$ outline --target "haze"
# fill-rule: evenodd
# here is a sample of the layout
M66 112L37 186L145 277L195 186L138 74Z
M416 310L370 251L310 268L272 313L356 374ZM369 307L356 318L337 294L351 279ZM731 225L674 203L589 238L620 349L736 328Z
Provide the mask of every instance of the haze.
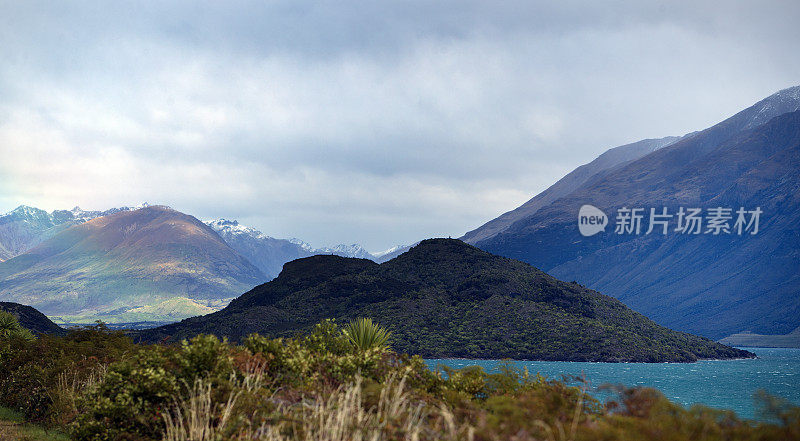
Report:
M165 204L201 218L232 217L276 237L299 237L317 246L357 242L374 251L432 236L457 236L522 203L580 164L615 146L645 138L679 135L709 126L780 89L800 83L799 2L728 2L723 9L715 2L561 2L557 5L526 2L341 2L178 2L125 6L96 2L2 2L0 9L0 213L22 204L48 209L67 208L101 209L144 202Z

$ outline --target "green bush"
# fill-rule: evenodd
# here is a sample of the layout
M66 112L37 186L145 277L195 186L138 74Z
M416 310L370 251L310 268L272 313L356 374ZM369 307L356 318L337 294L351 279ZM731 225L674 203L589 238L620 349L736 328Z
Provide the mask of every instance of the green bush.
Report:
M213 336L200 335L175 347L152 346L140 351L135 355L111 365L102 382L85 396L80 405L84 410L73 425L73 437L78 440L115 440L123 434L134 435L142 439L160 439L164 430L163 416L180 400L185 398L198 379L207 380L216 388L227 388L233 372L233 350L231 346Z
M134 345L123 333L111 331L101 325L71 331L66 337L42 335L33 340L16 337L0 340L0 405L22 412L29 421L60 424L73 417L77 410L73 404L77 394L82 393L82 389L94 382L108 364L138 350L139 346Z
M0 339L19 338L30 340L34 338L33 334L27 329L22 326L14 315L5 311L0 311Z
M343 334L347 337L351 344L361 351L365 351L373 349L384 349L388 347L388 342L391 336L391 332L384 328L376 324L369 318L362 318L351 321L343 330Z

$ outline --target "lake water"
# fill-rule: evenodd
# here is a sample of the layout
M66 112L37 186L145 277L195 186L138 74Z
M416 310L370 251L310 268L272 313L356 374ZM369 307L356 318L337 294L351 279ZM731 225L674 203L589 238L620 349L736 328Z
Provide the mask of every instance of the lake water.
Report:
M539 373L552 379L560 379L562 375L585 376L594 390L598 385L610 383L631 386L644 386L657 388L673 401L687 407L698 402L711 407L734 410L741 418L758 419L753 394L761 388L771 394L785 398L796 405L800 405L800 349L766 348L744 348L757 354L758 359L715 361L701 361L694 363L605 363L571 362L514 361L519 368L527 367L531 374ZM488 371L496 371L499 360L429 359L427 363L432 369L441 364L456 368L478 364ZM595 390L593 394L602 399Z

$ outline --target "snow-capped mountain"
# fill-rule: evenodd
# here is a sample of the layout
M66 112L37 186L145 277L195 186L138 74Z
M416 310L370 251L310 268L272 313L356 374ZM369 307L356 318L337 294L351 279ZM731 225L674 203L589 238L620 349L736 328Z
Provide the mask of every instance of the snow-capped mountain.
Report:
M418 244L420 242L415 242L414 244L408 245L398 245L388 249L380 252L372 253L374 260L378 263L382 263L390 260L404 253L410 249Z
M236 220L219 219L204 222L210 227L231 247L246 258L271 280L280 273L284 263L299 258L311 256L315 254L302 245L288 240L273 238L251 227L243 225Z
M369 252L359 244L341 244L330 247L317 248L299 238L279 239L268 236L256 229L242 224L235 220L218 219L204 222L221 236L226 243L250 260L254 265L271 278L277 277L284 263L298 258L321 254L329 254L345 257L369 259L380 263L391 259L408 250L411 246L399 245L382 252L374 253Z
M73 219L77 222L83 222L104 216L120 212L131 211L152 206L148 203L144 202L135 206L127 206L117 207L102 211L92 210L94 211L86 211L77 206L67 212L72 214ZM67 210L57 210L52 213L63 213ZM166 208L171 208L169 207L163 206Z
M219 233L230 236L247 236L256 239L270 239L271 237L267 236L261 232L251 227L240 224L235 220L228 220L223 218L217 220L207 221L206 224Z
M330 254L345 257L361 258L373 260L384 253L375 254L368 251L358 244L353 244L349 245L343 244L339 244L332 247L328 247L316 248L307 242L297 238L293 238L288 240L301 247L305 250L312 254Z
M149 206L146 202L134 207L120 207L102 211L86 211L77 206L70 210L55 210L50 212L34 207L22 205L0 216L0 261L7 260L31 249L40 243L66 228L103 216L123 211L130 211Z
M339 256L369 259L378 262L389 260L407 250L409 246L399 245L382 252L372 254L358 244L341 244L330 247L317 248L298 238L286 239L273 238L252 227L241 224L237 221L222 218L203 222L210 227L230 246L246 258L255 266L271 279L279 274L284 263L292 260L317 254L330 254ZM77 206L69 210L55 210L50 212L37 208L23 205L7 213L0 216L0 262L24 253L63 230L74 225L78 225L96 218L122 212L131 211L152 206L146 202L139 205L117 207L102 211L96 210L84 210Z
M298 238L293 238L289 239L290 242L299 246L305 250L311 253L313 253L316 249L310 244Z
M316 250L316 254L330 254L345 257L361 258L365 259L374 260L375 256L370 253L358 244L344 245L346 244L340 244L333 247L325 247Z

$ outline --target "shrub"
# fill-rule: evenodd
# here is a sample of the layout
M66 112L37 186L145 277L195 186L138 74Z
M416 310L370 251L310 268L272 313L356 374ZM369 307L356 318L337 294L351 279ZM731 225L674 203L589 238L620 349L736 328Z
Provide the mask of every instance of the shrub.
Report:
M44 334L33 340L16 337L0 340L0 404L22 412L28 421L62 424L73 418L77 410L72 404L83 389L93 384L106 365L121 358L125 354L134 352L139 349L122 333L110 331L103 326L92 326L70 332L66 337L57 337Z
M22 326L14 315L5 311L0 311L0 339L19 338L30 340L34 339L33 334L27 329Z
M200 335L188 341L184 341L179 348L154 346L141 350L136 355L111 365L102 382L86 396L81 405L85 409L74 424L73 436L79 440L113 440L122 434L131 434L144 439L158 439L163 436L165 427L165 413L169 413L175 403L185 399L191 402L195 384L200 381L213 386L215 393L222 393L230 388L231 375L233 371L233 350L225 341L221 341L214 336Z
M354 347L362 351L366 351L372 349L384 349L388 347L388 342L392 334L386 329L376 324L369 318L362 318L350 322L343 330L343 333Z

